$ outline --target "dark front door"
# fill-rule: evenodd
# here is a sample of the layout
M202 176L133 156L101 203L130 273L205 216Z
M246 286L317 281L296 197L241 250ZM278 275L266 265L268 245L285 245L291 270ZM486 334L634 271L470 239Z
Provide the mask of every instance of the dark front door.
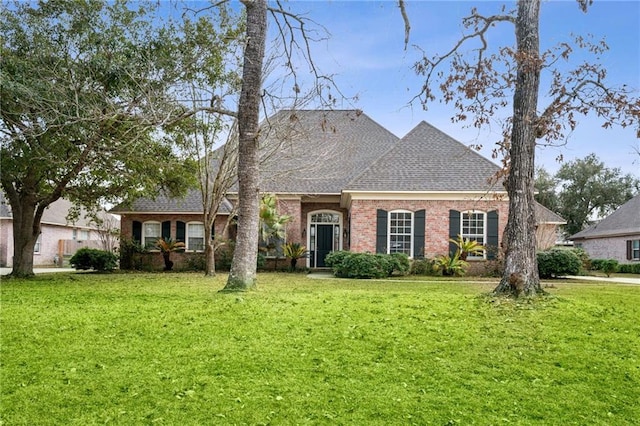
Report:
M333 250L333 241L334 225L327 225L317 224L316 227L316 267L326 267L325 258L327 254Z

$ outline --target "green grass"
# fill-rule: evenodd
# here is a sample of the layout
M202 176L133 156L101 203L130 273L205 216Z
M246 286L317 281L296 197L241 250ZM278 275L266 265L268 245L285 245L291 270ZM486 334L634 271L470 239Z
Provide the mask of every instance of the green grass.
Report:
M632 425L640 418L640 286L559 282L548 291L553 295L533 304L483 296L496 285L492 282L470 283L434 279L393 281L314 280L302 275L260 274L258 291L240 294L220 294L226 276L206 280L197 274L50 274L28 281L12 280L1 283L1 402L1 425L142 425L269 424L440 425L449 424Z

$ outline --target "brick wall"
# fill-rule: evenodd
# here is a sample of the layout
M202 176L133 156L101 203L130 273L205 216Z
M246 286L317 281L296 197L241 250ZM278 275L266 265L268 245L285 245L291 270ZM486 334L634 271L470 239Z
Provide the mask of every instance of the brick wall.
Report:
M425 257L432 257L449 252L449 210L453 209L460 211L474 210L486 212L497 209L499 217L499 239L501 243L508 216L508 201L480 201L476 200L460 201L450 201L432 200L428 201L414 200L387 200L383 201L367 200L353 200L351 210L351 251L376 253L376 213L379 208L387 211L398 210L406 210L414 212L425 208L426 213L425 230Z
M588 254L591 259L613 259L618 260L619 263L632 263L636 261L627 260L626 241L640 239L640 234L634 234L636 235L626 236L605 238L591 239L583 240L579 242L581 248L583 248Z
M176 232L176 222L181 221L186 223L193 222L202 222L203 220L202 214L133 214L129 215L121 215L121 234L122 238L128 239L132 238L132 225L133 221L138 221L143 223L149 221L159 222L161 223L168 220L171 221L171 238L175 240ZM215 220L214 225L216 235L222 235L225 224L227 220L227 215L223 216L217 216ZM227 238L229 237L228 233L223 237Z

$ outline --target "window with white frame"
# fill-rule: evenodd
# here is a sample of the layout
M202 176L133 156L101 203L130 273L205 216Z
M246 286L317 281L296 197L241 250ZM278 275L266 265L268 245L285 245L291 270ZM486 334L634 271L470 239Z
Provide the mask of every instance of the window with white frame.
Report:
M640 260L640 240L631 240L630 260Z
M142 244L144 248L150 249L154 249L156 245L157 240L161 238L161 226L160 222L154 222L151 221L143 223L142 232Z
M34 246L34 254L40 254L41 250L42 236L42 234L39 234L39 235Z
M413 213L406 211L391 211L389 214L389 229L388 236L389 240L388 249L389 253L403 253L409 256L412 256L413 230Z
M462 213L461 228L461 235L464 239L468 239L472 241L476 241L479 245L484 245L486 240L486 213L477 211L468 211ZM480 253L470 254L468 259L484 259L486 254L485 252Z
M187 224L186 232L187 236L187 245L186 249L192 251L204 251L204 247L205 233L204 224L197 222L191 222Z

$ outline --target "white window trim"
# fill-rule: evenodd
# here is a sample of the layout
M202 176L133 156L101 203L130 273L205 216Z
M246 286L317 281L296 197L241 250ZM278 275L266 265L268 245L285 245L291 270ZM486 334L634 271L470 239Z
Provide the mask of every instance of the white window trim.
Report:
M389 211L387 217L387 254L391 254L391 217L393 213L406 213L410 214L411 220L411 230L409 235L410 239L410 247L408 255L411 258L413 258L415 238L415 216L414 212L407 210L400 209ZM405 234L393 234L396 235L407 235Z
M205 244L205 235L206 233L204 227L204 223L202 222L193 221L191 222L187 222L185 228L185 238L186 242L185 246L186 246L185 250L187 251L196 252L204 252ZM201 225L203 229L203 246L202 250L196 250L191 248L189 243L190 243L189 239L190 237L189 230L192 225Z
M640 240L636 239L637 240L631 240L631 259L629 260L633 260L635 261L640 260ZM636 243L639 247L636 249L634 246ZM637 253L637 255L634 254Z
M41 254L42 248L42 234L41 232L38 236L38 237L34 246L34 255L38 255Z
M147 247L146 240L146 232L145 232L147 224L157 224L159 227L160 232L157 238L158 239L162 238L162 226L161 222L157 221L146 221L142 223L142 231L141 240L142 247L146 247L150 251L159 251L159 249L154 246L151 246Z
M482 245L486 247L487 241L487 224L488 226L487 217L487 212L479 210L468 210L466 211L462 211L460 215L460 235L464 238L469 238L468 235L472 235L476 236L480 234L465 234L463 233L464 215L467 214L483 214L483 236L482 234L483 241ZM467 260L486 260L488 251L484 250L482 256L468 254Z

